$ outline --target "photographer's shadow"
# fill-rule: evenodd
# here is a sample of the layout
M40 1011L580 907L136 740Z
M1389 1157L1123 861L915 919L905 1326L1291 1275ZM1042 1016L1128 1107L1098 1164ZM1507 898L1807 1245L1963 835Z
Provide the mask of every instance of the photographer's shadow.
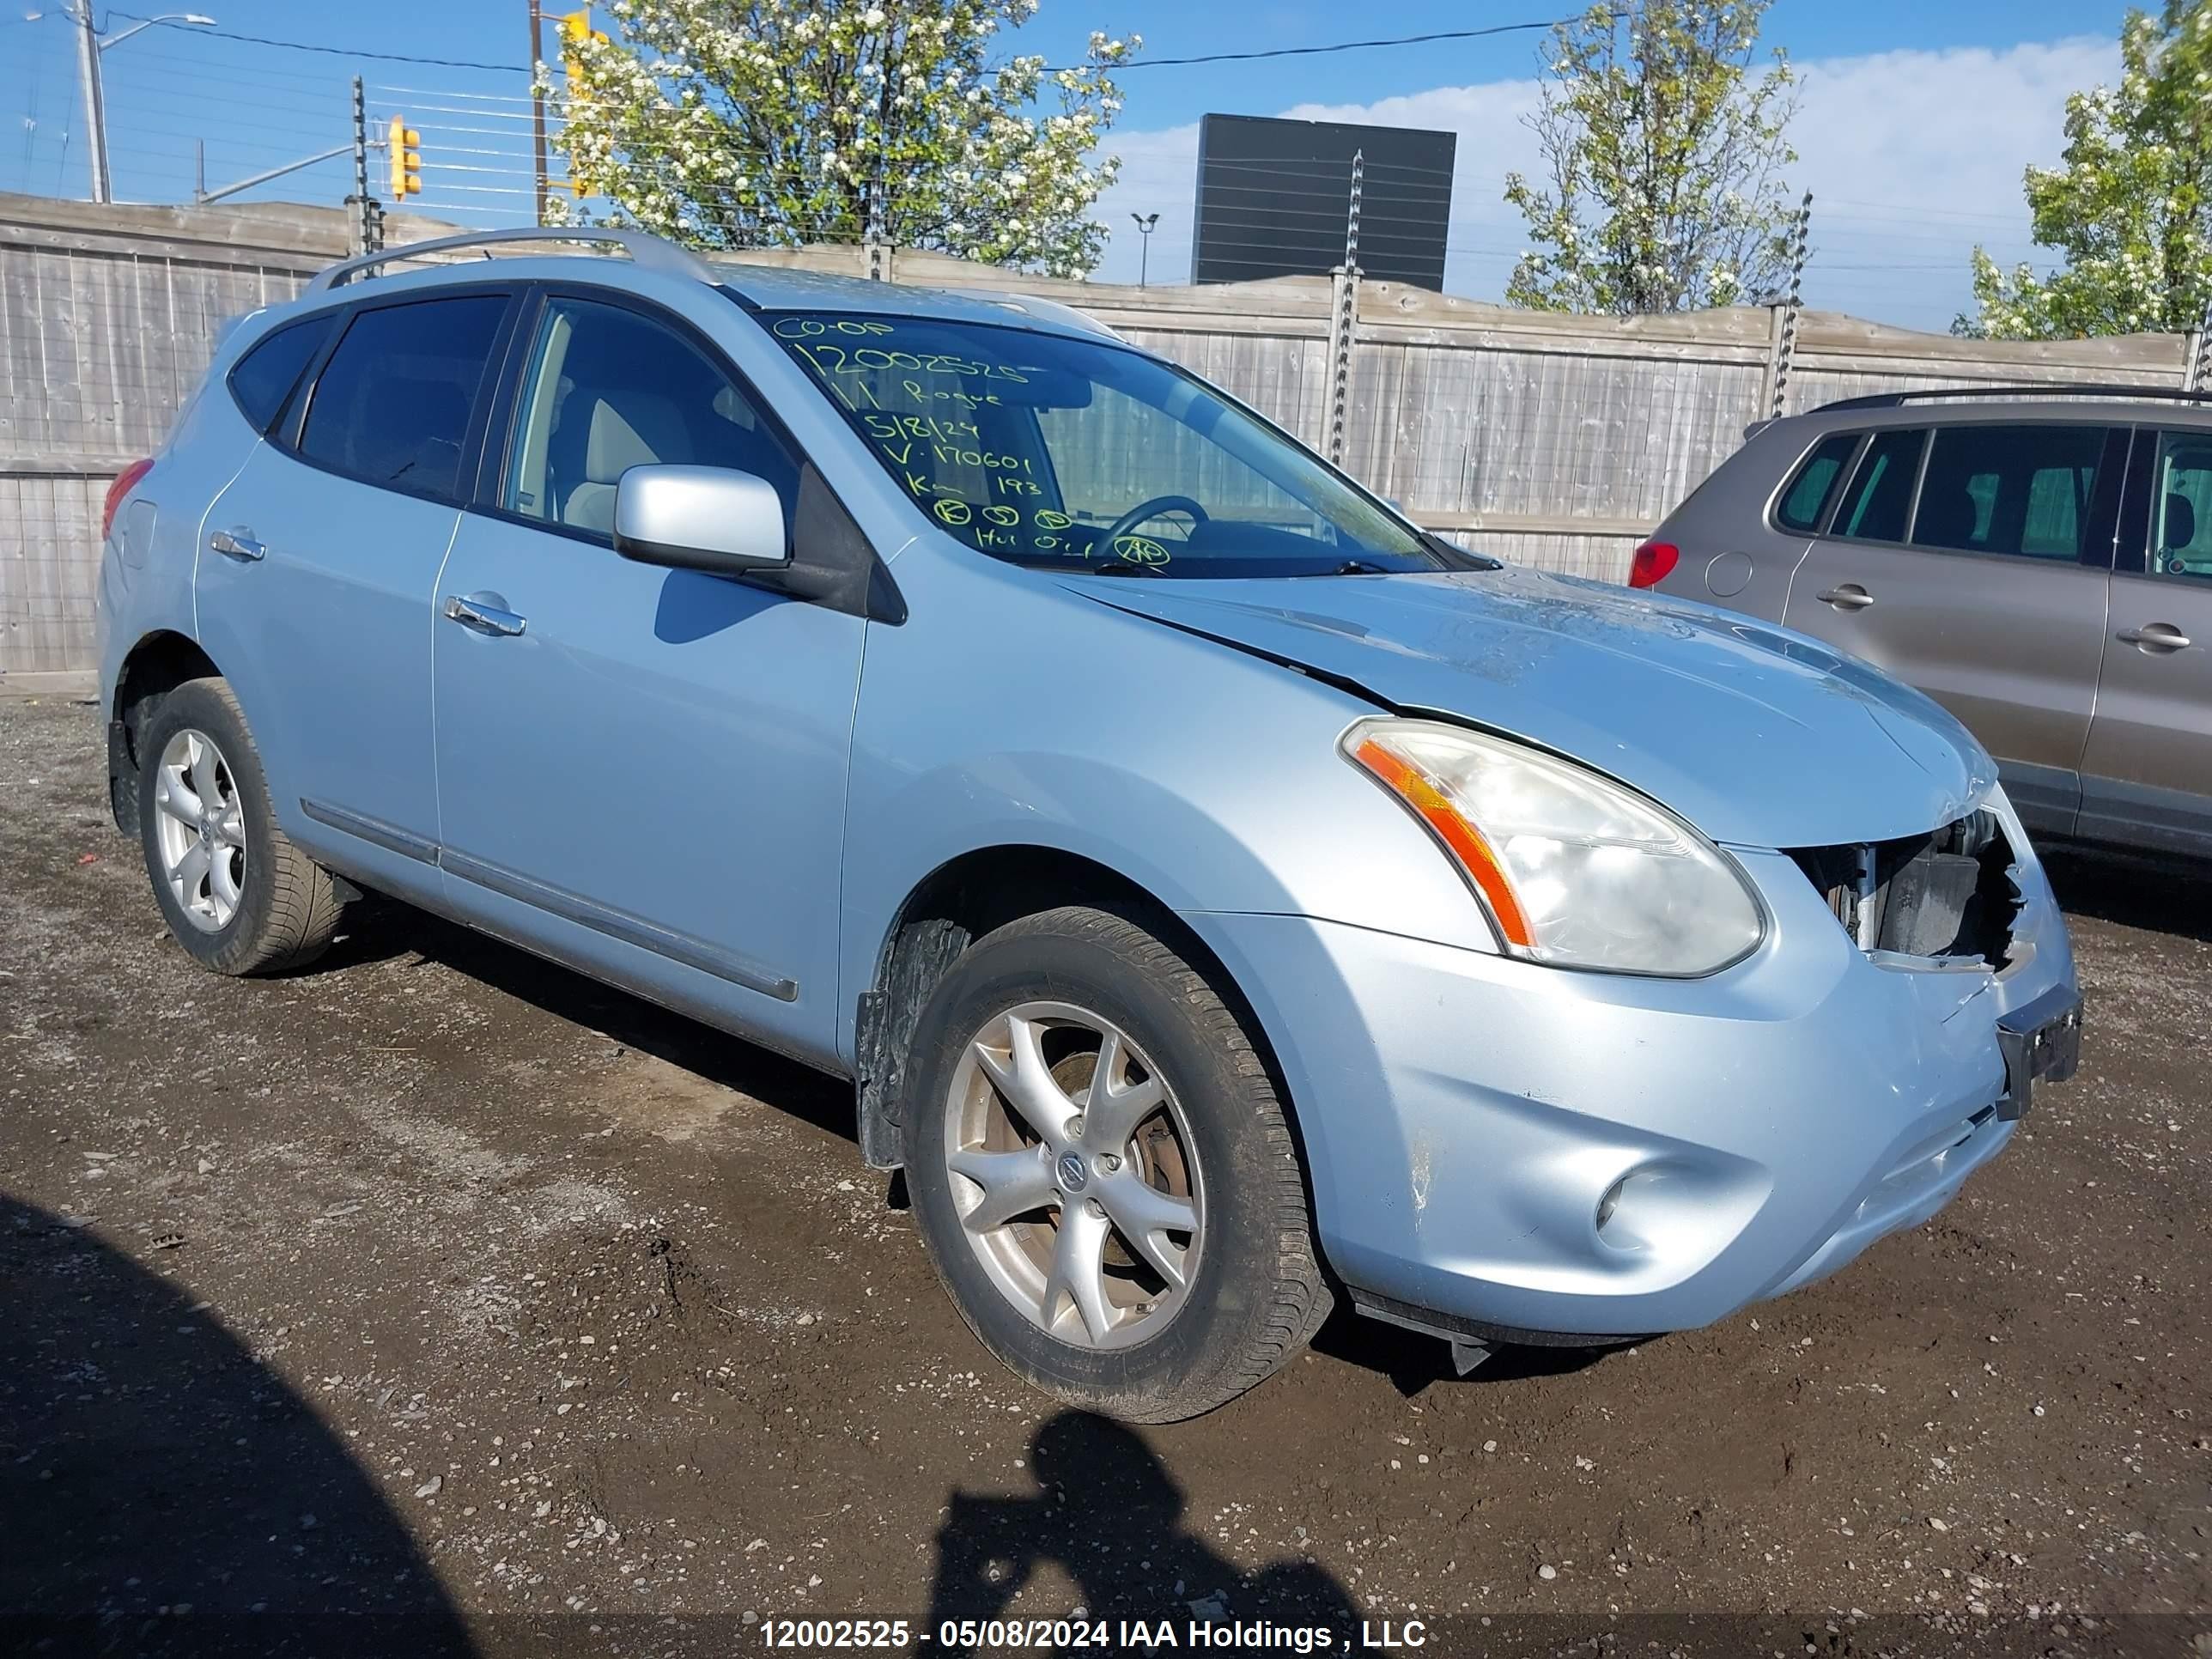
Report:
M0 1194L0 1650L4 1652L179 1659L300 1654L322 1659L461 1659L473 1650L465 1626L406 1526L321 1413L228 1332L209 1309L100 1241L90 1229Z
M1179 1638L1189 1621L1265 1619L1274 1624L1325 1625L1342 1635L1357 1619L1351 1596L1326 1571L1309 1561L1282 1561L1249 1574L1183 1526L1184 1495L1155 1454L1131 1428L1091 1413L1065 1410L1042 1424L1032 1439L1029 1465L1039 1489L1034 1497L986 1498L955 1492L937 1539L938 1559L927 1629L937 1647L944 1624L1005 1617L1011 1601L1041 1567L1054 1563L1073 1581L1085 1624L1107 1621L1115 1646L1122 1620L1172 1621ZM1072 1611L1065 1607L1023 1615L1058 1618ZM953 1642L945 1650L963 1654L975 1649Z

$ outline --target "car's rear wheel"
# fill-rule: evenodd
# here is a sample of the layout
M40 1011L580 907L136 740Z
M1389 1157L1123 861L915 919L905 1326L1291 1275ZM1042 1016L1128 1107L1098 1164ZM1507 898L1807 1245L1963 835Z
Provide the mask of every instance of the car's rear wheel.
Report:
M185 682L163 696L141 725L137 742L142 768L139 792L143 849L157 902L175 939L203 965L228 975L269 973L301 965L325 950L336 933L342 902L331 876L289 841L276 823L262 762L227 682L210 677Z
M1009 1366L1060 1399L1137 1421L1164 1421L1200 1414L1258 1383L1303 1346L1330 1305L1310 1237L1304 1183L1291 1128L1250 1036L1208 980L1135 919L1085 908L1066 908L1018 921L976 942L945 975L923 1015L908 1078L908 1186L931 1255L969 1326Z

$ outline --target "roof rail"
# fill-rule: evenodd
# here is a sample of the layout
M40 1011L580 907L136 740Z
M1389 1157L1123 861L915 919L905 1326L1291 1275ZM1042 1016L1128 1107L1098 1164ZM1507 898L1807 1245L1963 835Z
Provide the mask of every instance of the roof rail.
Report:
M1919 401L1989 398L2049 397L2059 399L2132 398L2195 403L2212 402L2212 391L2196 391L2159 386L2106 384L2005 386L1994 384L1983 386L1899 391L1863 395L1826 403L1808 413L1898 407Z
M507 243L560 241L606 245L622 248L640 267L713 285L720 280L701 258L678 245L646 231L601 227L541 226L470 232L402 245L350 258L324 269L313 278L306 291L310 294L329 291L382 264L420 255Z
M1121 338L1116 331L1086 312L1065 303L1013 291L973 288L961 288L945 290L965 297L1006 307L1043 320L1054 321L1118 340Z

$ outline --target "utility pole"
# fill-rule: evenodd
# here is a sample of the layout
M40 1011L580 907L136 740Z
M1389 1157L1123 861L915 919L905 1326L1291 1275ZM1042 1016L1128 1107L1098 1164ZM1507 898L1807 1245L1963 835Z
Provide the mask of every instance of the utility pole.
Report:
M1140 234L1140 288L1148 286L1148 258L1150 237L1156 227L1160 215L1157 212L1148 215L1139 215L1133 212L1131 216L1136 224Z
M93 19L92 0L71 0L69 15L76 27L81 88L87 125L92 202L104 204L112 199L99 42Z
M112 194L100 59L101 52L159 23L205 27L215 26L216 19L198 13L167 13L141 20L103 39L95 33L91 0L64 0L64 13L77 29L80 82L87 129L92 201L101 204L112 202Z
M542 225L546 222L549 184L544 98L540 79L542 59L542 0L529 0L530 52L529 64L532 86L536 222Z

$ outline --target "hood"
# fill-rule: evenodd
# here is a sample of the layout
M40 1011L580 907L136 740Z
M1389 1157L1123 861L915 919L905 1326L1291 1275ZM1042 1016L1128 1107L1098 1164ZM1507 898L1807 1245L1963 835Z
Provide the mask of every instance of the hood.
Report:
M1407 575L1252 580L1133 580L1082 583L1075 591L1124 611L1203 634L1348 684L1397 710L1449 716L1547 748L1611 775L1661 802L1716 841L1765 848L1885 840L1927 832L1974 809L1995 784L1996 766L1964 726L1927 697L1811 639L1711 607L1509 566L1505 569Z

